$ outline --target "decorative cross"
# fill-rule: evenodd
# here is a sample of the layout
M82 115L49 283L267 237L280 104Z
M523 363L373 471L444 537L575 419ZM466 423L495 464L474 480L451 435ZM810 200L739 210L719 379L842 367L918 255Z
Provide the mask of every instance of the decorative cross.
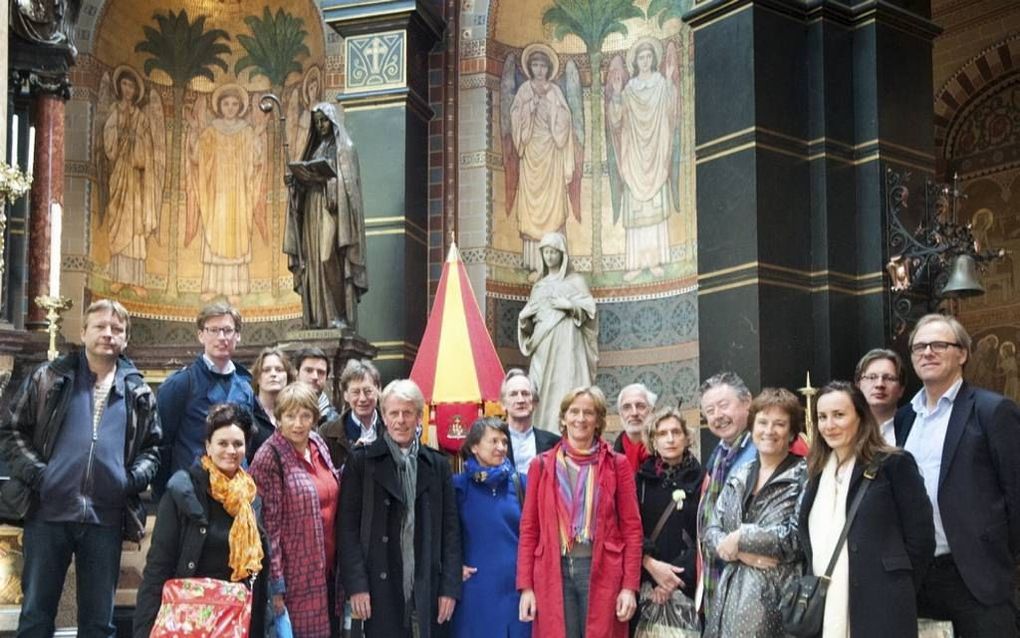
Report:
M375 37L365 51L366 56L370 59L370 65L372 73L379 73L381 69L381 59L387 51L388 48L379 37Z

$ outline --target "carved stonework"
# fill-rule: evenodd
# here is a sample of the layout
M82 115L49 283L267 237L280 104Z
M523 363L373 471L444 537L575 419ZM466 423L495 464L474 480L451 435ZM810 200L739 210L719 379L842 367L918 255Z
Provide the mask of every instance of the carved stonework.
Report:
M401 31L388 32L348 37L346 41L345 71L347 92L403 87L406 83L406 67L405 62L406 32Z

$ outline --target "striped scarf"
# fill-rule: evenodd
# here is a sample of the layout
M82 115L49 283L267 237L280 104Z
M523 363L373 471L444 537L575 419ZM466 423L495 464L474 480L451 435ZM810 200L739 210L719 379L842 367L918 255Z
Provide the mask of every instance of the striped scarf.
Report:
M597 462L601 443L597 440L589 450L574 450L565 437L556 454L556 474L558 499L556 499L558 527L561 544L561 553L565 555L571 551L575 543L591 543L593 539L597 497ZM571 476L577 477L572 481Z

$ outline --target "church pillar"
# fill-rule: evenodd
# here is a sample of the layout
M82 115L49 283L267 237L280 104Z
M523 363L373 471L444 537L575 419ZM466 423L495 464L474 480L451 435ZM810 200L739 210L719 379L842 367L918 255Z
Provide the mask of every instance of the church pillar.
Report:
M889 297L883 269L885 259L882 184L886 167L929 174L932 169L931 43L938 30L930 21L930 0L857 1L749 0L710 0L699 4L683 17L694 29L695 55L700 367L702 380L723 369L736 370L755 391L765 384L799 388L810 370L814 382L851 378L856 360L867 349L886 345Z
M48 324L45 309L34 303L36 297L49 295L51 211L51 205L55 203L63 207L64 173L64 96L54 92L41 92L36 96L32 121L35 128L34 168L29 222L28 269L27 294L28 298L26 327L35 330L45 330Z
M326 22L344 37L344 90L337 98L344 107L346 125L359 154L366 221L369 290L359 305L359 333L381 349L376 360L384 378L407 377L427 321L428 305L428 147L429 121L435 116L428 102L428 55L442 34L444 26L432 5L412 0L325 0L321 5Z

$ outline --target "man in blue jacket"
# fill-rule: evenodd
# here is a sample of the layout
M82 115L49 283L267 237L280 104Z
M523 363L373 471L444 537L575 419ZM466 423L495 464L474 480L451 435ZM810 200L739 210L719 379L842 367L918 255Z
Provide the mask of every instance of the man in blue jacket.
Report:
M242 319L239 311L223 301L206 305L197 316L198 339L205 351L193 362L168 377L158 390L159 417L163 430L162 461L159 474L153 482L153 488L157 498L162 496L169 478L178 470L190 467L204 452L204 423L210 407L219 403L232 402L246 408L254 415L255 396L251 384L251 372L231 359L241 338ZM254 448L249 455L248 461L254 453Z
M123 540L140 541L144 532L146 514L139 498L157 472L160 432L153 393L133 364L121 354L129 338L130 320L127 311L117 301L99 300L85 309L82 332L83 349L39 366L23 383L0 426L0 448L9 466L10 477L0 489L0 509L5 519L24 519L23 601L17 633L18 637L52 636L58 604L72 556L76 562L78 637L114 637L113 610Z

